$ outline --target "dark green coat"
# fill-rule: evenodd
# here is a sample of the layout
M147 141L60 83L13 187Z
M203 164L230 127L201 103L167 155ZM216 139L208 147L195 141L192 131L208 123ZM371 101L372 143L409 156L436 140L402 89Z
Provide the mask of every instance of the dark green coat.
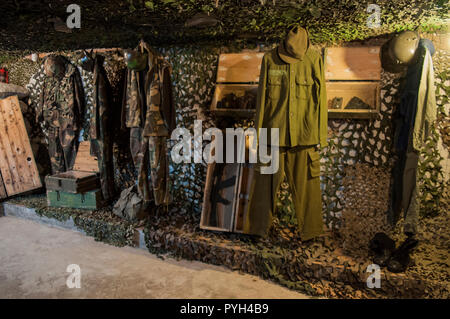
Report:
M319 144L323 147L327 145L327 126L328 112L325 83L323 61L319 53L309 47L302 60L293 64L288 64L281 60L275 48L265 54L262 61L257 102L255 126L259 132L259 128L280 128L280 146L294 147L299 145L303 146ZM267 136L270 144L270 129Z

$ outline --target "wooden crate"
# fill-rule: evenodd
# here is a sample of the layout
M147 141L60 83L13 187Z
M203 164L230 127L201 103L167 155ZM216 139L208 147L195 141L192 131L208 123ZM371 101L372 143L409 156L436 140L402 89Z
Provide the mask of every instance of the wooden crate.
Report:
M200 224L200 228L210 230L226 231L229 232L233 231L233 225L235 210L237 199L236 195L237 191L239 174L240 164L236 163L224 163L220 164L214 163L208 164L207 173L204 194L202 211ZM222 182L226 180L235 179L234 184L222 189L219 193L221 197L229 202L228 204L220 203L216 203L216 210L212 206L211 195L213 191L214 179L214 172L219 166L217 165L223 165L223 172L219 178Z
M262 52L241 52L243 53L221 54L219 58L216 82L216 87L210 109L217 115L237 117L254 117L255 109L229 108L220 108L220 101L228 94L233 93L238 97L242 97L247 90L255 96L255 105L258 86L261 63L264 53Z
M95 210L101 208L103 204L102 199L101 191L99 189L88 192L76 194L62 191L47 190L47 198L48 206L55 207L73 208Z
M95 172L99 172L98 160L97 157L91 155L90 152L90 143L89 141L85 141L80 143L75 161L74 166L74 171Z
M101 191L97 195L97 190L100 186L98 174L99 171L97 158L90 155L90 141L85 141L80 143L73 170L53 175L47 176L45 179L47 191L47 197L49 206L64 207L73 207L69 204L74 202L73 208L85 208L96 209L101 206ZM87 206L83 204L85 198L91 198L91 202ZM95 193L95 205L92 204L94 195L90 193ZM56 196L63 198L62 200L56 200ZM98 195L100 199L97 200Z
M371 118L376 116L380 110L380 86L381 74L380 47L333 47L325 49L325 72L329 118ZM347 103L355 96L369 106L366 108L346 108ZM333 108L333 100L336 98L342 99L342 105L338 108Z
M17 96L12 96L0 100L0 194L0 198L4 198L38 189L42 187L42 185L32 150Z
M245 163L237 163L237 145L235 145L234 156L236 160L232 163L212 163L208 164L200 226L203 229L243 233L246 218L249 208L250 189L254 173L254 164L249 162L251 151L250 147L253 143L252 137L247 136L245 146L246 151L245 156ZM212 202L213 199L211 195L214 190L214 186L219 181L228 181L225 188L221 189L219 195L230 202L226 204L218 203L215 209ZM218 167L219 171L215 172Z
M73 193L81 193L95 189L99 188L99 179L95 173L80 171L69 171L63 173L47 176L45 180L47 190L59 191L63 191Z

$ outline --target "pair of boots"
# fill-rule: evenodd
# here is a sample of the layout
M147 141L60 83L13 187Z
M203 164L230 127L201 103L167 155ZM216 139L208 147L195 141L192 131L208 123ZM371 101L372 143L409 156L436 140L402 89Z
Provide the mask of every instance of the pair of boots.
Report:
M375 255L373 262L382 267L388 266L387 267L390 272L396 273L405 272L411 261L410 254L417 245L419 241L411 236L410 236L397 248L395 248L395 241L384 233L377 233L370 242L369 245L370 249Z

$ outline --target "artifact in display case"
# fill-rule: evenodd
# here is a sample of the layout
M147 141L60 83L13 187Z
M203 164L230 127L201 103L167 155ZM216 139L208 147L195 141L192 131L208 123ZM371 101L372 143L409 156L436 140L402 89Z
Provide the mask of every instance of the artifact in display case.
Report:
M380 105L380 86L381 74L380 47L333 47L325 49L325 73L329 114L329 118L371 118L379 113Z
M224 95L222 99L217 103L217 109L256 109L256 104L257 90L256 88L248 90L237 88L232 92Z
M246 117L250 118L254 116L255 112L261 61L264 53L260 52L241 52L243 53L221 54L219 58L215 91L211 105L211 111L218 115L242 117Z

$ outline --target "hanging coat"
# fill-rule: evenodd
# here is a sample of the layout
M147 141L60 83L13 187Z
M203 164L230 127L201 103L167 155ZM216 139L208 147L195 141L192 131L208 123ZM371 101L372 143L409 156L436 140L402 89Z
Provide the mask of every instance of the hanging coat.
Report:
M66 58L60 56L61 60L64 61L65 70L61 77L51 77L45 76L43 80L42 89L36 111L36 118L37 122L43 121L48 133L49 153L53 174L64 172L73 168L78 147L78 137L85 109L84 94L81 78L77 68L70 63Z
M107 201L113 197L115 189L114 184L114 177L111 134L111 113L112 109L111 94L111 86L107 77L106 72L103 66L104 56L97 55L94 60L93 78L94 84L92 116L90 121L91 155L96 156L98 161L100 176L100 180L103 198Z
M128 70L122 110L122 126L130 129L130 147L134 163L138 173L138 189L139 193L145 201L154 200L156 205L169 204L171 200L170 193L169 166L166 141L175 127L175 107L173 101L170 64L157 54L145 43L141 43L137 49L148 54L148 67L142 71ZM152 193L150 192L149 175L151 176Z

